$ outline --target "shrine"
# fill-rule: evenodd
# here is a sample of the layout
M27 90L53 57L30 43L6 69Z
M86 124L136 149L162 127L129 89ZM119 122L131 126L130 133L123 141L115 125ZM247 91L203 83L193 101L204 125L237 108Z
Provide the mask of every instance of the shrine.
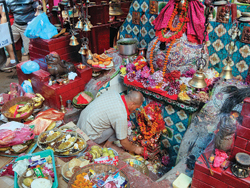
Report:
M0 127L0 181L7 187L63 187L153 187L195 188L212 187L249 187L250 183L249 175L250 157L249 137L250 97L250 68L249 26L250 16L249 2L213 0L170 0L166 1L150 0L112 0L108 1L72 0L48 0L37 3L35 17L28 23L24 24L26 28L23 35L29 40L28 60L19 62L13 68L6 65L12 61L7 59L3 71L12 70L18 78L10 83L10 91L0 91L1 122ZM16 16L11 3L0 0L0 14L3 7L7 7L4 14ZM16 61L17 57L14 42L14 29L9 29ZM5 179L9 176L14 177L10 182Z

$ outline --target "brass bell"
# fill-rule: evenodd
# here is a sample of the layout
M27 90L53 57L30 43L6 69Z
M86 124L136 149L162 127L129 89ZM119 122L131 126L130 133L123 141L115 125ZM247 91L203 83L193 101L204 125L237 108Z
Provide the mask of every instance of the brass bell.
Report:
M79 19L79 20L76 24L75 28L78 29L83 29L83 24L80 18Z
M81 47L85 50L88 50L88 46L89 45L85 44Z
M233 77L232 70L233 70L229 64L227 60L227 65L223 67L221 74L220 72L220 77L226 79L232 79Z
M109 15L113 16L117 16L125 14L124 13L121 8L121 4L118 3L114 1L111 1L109 5Z
M67 112L63 104L62 98L60 94L59 98L60 96L61 109L59 110L63 113L66 113Z
M191 87L198 88L205 88L207 85L205 81L205 75L204 75L202 70L197 70L195 74L194 73L193 77L188 83Z
M87 56L87 51L88 50L84 49L84 47L81 47L79 51L77 52L80 54L85 56L86 54Z
M205 75L203 73L203 67L207 66L206 65L206 60L203 58L199 58L196 63L196 64L198 68L194 75L193 74L193 78L188 82L189 86L196 88L205 88L207 85L205 81Z
M75 46L79 45L79 44L76 37L73 35L72 36L70 39L70 41L69 45L71 46Z
M89 20L90 19L86 19L86 22L90 29L93 27L93 26Z
M91 31L91 30L88 24L86 22L83 27L83 31L86 32Z
M91 51L92 50L88 50L87 55L87 59L93 59L93 55Z

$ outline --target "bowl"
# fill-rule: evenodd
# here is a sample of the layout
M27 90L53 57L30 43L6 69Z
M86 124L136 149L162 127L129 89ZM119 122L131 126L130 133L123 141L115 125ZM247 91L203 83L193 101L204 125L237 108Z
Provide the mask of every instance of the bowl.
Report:
M147 166L142 162L138 160L130 158L129 159L125 159L124 161L131 166L142 173L148 176L149 175L149 171Z
M69 162L65 163L61 168L61 172L63 179L67 182L71 179L69 178L65 175L68 170L69 172ZM79 158L79 160L83 161L82 162L86 161L86 159ZM71 178L73 176L72 174Z
M215 1L214 0L213 5L226 5L227 3L227 1L223 0L221 1Z
M61 137L62 133L61 130L57 129L51 129L53 130L46 131L41 133L38 138L37 142L42 143L40 144L45 144L50 143L54 141L60 137ZM60 132L59 133L56 137L51 140L47 141L41 141L41 138L43 134L50 134L48 133L52 131L56 132Z
M241 12L241 15L244 17L250 17L250 12Z
M82 92L79 93L73 98L72 102L74 107L80 109L84 108L94 100L94 96L91 92L85 91L84 92L84 93L91 97L92 99L89 103L85 104L77 104L77 99L78 97Z
M138 50L138 41L136 39L130 38L124 38L117 41L117 43L118 49L120 54L123 55L128 56L136 54Z
M23 180L28 177L24 177L23 175L19 177L18 180L18 184L19 188L25 188L22 184ZM51 176L49 175L47 176L49 181L50 181L51 187L52 187L53 182ZM32 179L36 180L34 179L38 179L35 174L34 176L33 174ZM29 188L31 187L30 185Z
M94 170L96 173L97 174L105 173L111 171L113 173L117 171L118 169L118 168L112 165L104 164L90 164L82 168L80 169L82 170L80 170L73 174L73 175L68 183L68 188L69 188L73 187L71 186L74 182L76 180L76 176L83 173L88 173L90 169ZM126 179L127 183L126 188L130 188L130 183L128 178L126 174L121 170L119 171L120 175L121 176Z
M16 98L15 98L9 101L4 104L1 111L3 115L11 121L19 121L19 122L26 119L33 113L34 109L34 103L32 99L28 97L18 97ZM10 107L14 106L15 105L19 103L28 103L32 104L31 107L30 111L25 115L21 117L13 117L11 113L9 111Z

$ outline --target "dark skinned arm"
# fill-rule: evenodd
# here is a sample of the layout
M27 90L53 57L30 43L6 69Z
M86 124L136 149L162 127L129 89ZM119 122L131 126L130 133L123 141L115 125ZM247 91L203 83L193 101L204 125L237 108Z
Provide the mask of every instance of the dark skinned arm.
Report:
M124 138L126 139L120 140L121 145L127 150L131 152L133 152L139 155L142 154L143 154L143 148L135 145L131 143L128 139L129 138Z

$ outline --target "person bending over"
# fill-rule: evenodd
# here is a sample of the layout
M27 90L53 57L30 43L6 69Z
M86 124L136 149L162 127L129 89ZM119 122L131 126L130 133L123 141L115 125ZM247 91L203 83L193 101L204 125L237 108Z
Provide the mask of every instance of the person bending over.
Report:
M143 154L143 148L135 145L130 142L127 137L128 129L128 121L130 113L131 113L141 106L143 101L143 96L140 92L134 91L129 92L129 94L120 96L119 92L113 91L107 91L92 102L82 111L80 117L78 121L77 126L87 134L95 143L100 144L104 144L104 147L109 147L113 141L120 140L121 145L127 150L134 153L139 154Z

